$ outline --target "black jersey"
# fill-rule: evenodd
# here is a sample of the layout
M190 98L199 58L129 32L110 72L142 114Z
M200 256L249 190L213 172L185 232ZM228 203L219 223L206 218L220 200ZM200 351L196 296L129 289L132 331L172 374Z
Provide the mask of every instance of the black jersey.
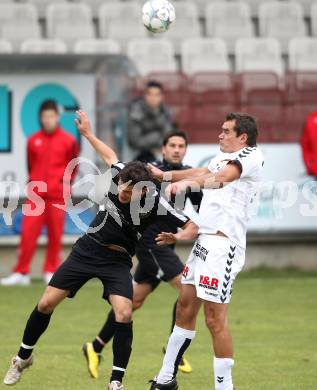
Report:
M154 224L149 227L144 233L140 241L140 245L144 245L146 247L150 249L156 246L155 237L161 232L168 232L177 233L177 226L169 220L165 219L166 220L159 220ZM193 168L187 165L177 164L178 165L168 163L164 158L163 161L155 161L150 163L161 170L165 172L175 170L184 170ZM185 194L185 201L188 197L192 203L195 208L198 212L203 195L201 191L191 192ZM171 203L173 205L173 198Z
M114 244L125 248L132 257L135 253L135 246L148 226L153 224L157 221L161 221L171 226L180 227L184 226L189 219L179 211L174 210L172 203L167 201L160 193L159 189L153 183L153 186L142 200L135 204L124 204L119 201L117 188L118 182L118 174L125 166L123 163L119 162L111 166L112 176L113 177L109 192L105 196L104 204L89 227L87 234L102 245ZM153 207L143 209L146 199ZM133 213L130 212L133 207Z

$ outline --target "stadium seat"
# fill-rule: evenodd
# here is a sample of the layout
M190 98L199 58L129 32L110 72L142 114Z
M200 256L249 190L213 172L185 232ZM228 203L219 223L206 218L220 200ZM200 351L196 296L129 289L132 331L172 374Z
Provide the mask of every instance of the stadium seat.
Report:
M206 13L206 28L207 36L217 37L225 40L227 44L229 52L233 54L235 41L239 38L254 37L254 29L248 4L240 2L218 2L216 3L212 3L207 6Z
M93 17L96 18L98 18L99 14L99 10L101 5L108 2L113 2L113 0L73 0L74 2L81 3L85 3L91 7Z
M43 39L29 39L22 42L21 47L20 49L21 53L30 54L38 54L38 53L42 54L47 53L52 54L50 53L57 54L63 54L67 53L67 45L61 40L55 39L57 40Z
M53 2L50 0L24 0L25 2L30 3L35 5L37 9L39 17L41 18L45 18L47 7ZM68 1L66 0L54 0L54 4L59 3L65 3Z
M317 4L316 2L312 5L311 10L311 16L312 34L313 36L317 37Z
M316 0L298 0L301 4L303 7L305 17L310 17L311 15L311 9L312 5L316 3Z
M237 106L235 82L235 76L230 72L203 72L195 74L189 78L189 89L191 105L190 106L191 115L190 130L190 141L196 143L212 143L217 142L221 126L227 113L233 111L237 111Z
M191 38L199 37L202 35L201 30L198 14L198 8L194 2L178 1L174 3L176 11L176 15L177 21L170 28L168 32L164 33L164 38L170 39L173 42L176 54L179 54L181 49L181 43L184 39ZM152 36L156 38L160 38L160 34L152 34Z
M147 75L152 72L159 72L166 71L175 72L178 70L176 61L174 55L174 49L172 44L170 41L162 39L163 40L155 40L148 38L149 39L135 39L130 41L128 45L127 53L129 57L135 64L138 70L141 75Z
M190 38L183 41L181 47L182 69L184 73L189 74L200 72L227 71L230 71L230 63L225 42L218 38Z
M74 53L79 54L120 54L121 52L120 44L116 41L111 39L85 39L83 40L78 40L75 44L73 49Z
M147 37L147 29L142 25L140 4L134 1L132 2L123 3L117 2L107 2L100 7L99 12L99 20L100 34L102 38L109 38L117 40L120 42L121 48L125 53L126 50L128 39L139 38L143 38Z
M238 40L235 47L236 69L237 73L252 71L271 71L276 73L281 76L284 74L284 65L279 42L273 38L244 38Z
M205 18L205 13L207 5L211 3L212 2L219 2L219 0L195 0L195 3L198 8L198 12L200 17L203 18ZM193 2L193 0L184 0L188 2ZM176 4L177 3L179 0L176 0Z
M300 38L292 39L289 44L289 70L294 71L317 71L317 38L312 38L306 37L308 38Z
M55 3L48 6L47 11L47 34L49 38L58 39L63 39L70 47L77 39L94 38L95 36L95 29L92 20L91 9L86 4L62 3Z
M307 35L306 27L303 13L303 9L300 3L291 1L287 2L270 1L261 5L259 11L259 19L260 35L264 37L273 37L279 40L280 42L283 54L288 52L288 43L290 39L298 37L303 37Z
M40 27L38 20L38 14L35 6L30 4L16 4L6 3L8 4L0 3L0 37L7 40L11 42L14 50L18 50L20 46L21 42L27 38L39 38L41 34Z
M3 54L11 54L13 51L13 47L11 43L9 41L1 39L0 42L0 53Z
M281 138L281 131L284 125L284 115L285 91L283 81L275 72L246 72L239 75L238 82L241 107L241 111L246 112L256 117L259 123L260 130L261 128L259 142L279 142Z
M243 2L248 4L250 8L251 14L252 17L256 18L258 17L259 9L260 5L263 3L267 2L269 0L243 0ZM241 0L230 0L232 1L241 2Z

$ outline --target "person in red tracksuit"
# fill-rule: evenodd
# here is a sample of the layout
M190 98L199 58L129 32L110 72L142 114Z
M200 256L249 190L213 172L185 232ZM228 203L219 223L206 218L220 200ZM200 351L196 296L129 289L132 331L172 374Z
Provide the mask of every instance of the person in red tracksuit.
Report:
M308 117L305 124L303 133L301 143L303 158L306 168L307 174L313 176L317 178L317 112L312 112Z
M48 100L41 105L39 114L42 128L30 137L27 144L27 154L29 174L29 182L28 199L25 205L29 210L38 211L43 207L43 213L36 212L37 215L30 216L31 212L23 214L21 240L18 252L18 260L11 275L1 280L0 285L30 285L30 265L43 225L47 226L48 243L46 257L43 268L44 280L48 283L53 274L60 264L61 254L61 243L64 225L65 211L53 204L64 205L65 203L63 188L74 179L75 173L63 175L69 162L78 156L79 146L74 137L59 127L59 116L56 101ZM30 183L34 181L43 182L40 186ZM66 192L70 193L70 188L66 188Z

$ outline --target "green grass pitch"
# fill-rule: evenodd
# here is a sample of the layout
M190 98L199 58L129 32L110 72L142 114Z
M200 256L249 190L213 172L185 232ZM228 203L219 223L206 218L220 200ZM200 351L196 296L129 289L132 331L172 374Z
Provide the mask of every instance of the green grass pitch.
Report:
M261 271L243 274L236 282L230 312L230 318L235 347L235 357L234 380L237 390L317 390L317 306L316 302L317 282L317 275L292 272ZM40 340L34 354L35 358L34 366L25 373L17 388L28 390L59 390L104 389L111 369L111 347L106 348L101 368L101 378L94 381L88 376L85 363L81 353L82 343L93 338L105 318L108 308L101 298L102 290L101 283L92 281L83 288L75 299L64 302L54 313L49 329ZM170 287L164 284L152 295L141 310L134 314L134 342L132 356L125 380L125 389L130 390L148 390L147 381L157 373L162 360L162 348L166 340L170 324L170 313L177 294ZM1 383L12 355L16 353L27 317L35 305L45 286L36 282L31 288L0 288L0 371ZM199 316L198 333L187 355L193 365L194 371L191 375L179 374L180 390L213 389L212 360L210 337L204 325L203 317ZM5 389L6 385L0 384L0 389Z

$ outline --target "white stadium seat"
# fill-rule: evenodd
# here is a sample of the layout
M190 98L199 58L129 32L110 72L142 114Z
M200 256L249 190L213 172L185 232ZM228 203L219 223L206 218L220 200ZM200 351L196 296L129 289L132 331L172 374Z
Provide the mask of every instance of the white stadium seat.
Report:
M12 44L8 41L6 40L0 39L0 54L11 54L13 52L13 48Z
M50 0L24 0L24 2L30 3L35 5L36 7L40 18L44 18L46 15L46 11L47 7L53 2ZM54 4L59 3L65 3L68 1L66 0L54 0Z
M174 45L174 48L177 54L179 54L182 40L189 38L197 37L201 37L201 28L198 15L198 8L194 2L181 1L177 1L173 3L175 7L176 13L176 20L174 24L172 24L168 32L164 33L164 37L172 41ZM153 36L157 38L160 37L160 34L153 34Z
M281 76L284 74L284 65L279 41L273 38L245 38L243 39L239 39L236 43L235 51L236 65L236 69L237 73L255 71L262 72L274 72Z
M21 42L27 38L39 38L41 35L40 26L38 20L38 14L35 6L30 4L20 4L0 3L0 37L7 40L11 42L14 50L18 49Z
M46 39L29 39L22 42L20 49L21 53L28 54L63 54L67 53L67 45L62 40Z
M240 38L253 37L254 35L254 29L248 4L239 2L220 2L216 3L212 3L207 6L206 15L207 36L220 38L225 40L228 46L229 51L231 54L234 50L235 41Z
M316 3L312 5L311 12L311 17L312 31L312 35L316 37L317 37L317 3Z
M139 38L144 38L148 36L146 28L143 25L141 19L141 10L139 2L129 2L125 3L115 2L107 2L101 6L99 12L99 16L100 36L103 38L111 38L119 41L122 49L125 51L128 39Z
M304 37L307 33L303 13L303 9L300 3L291 1L286 2L271 1L261 5L259 11L259 15L260 35L264 37L274 37L280 41L283 53L286 53L288 49L288 43L290 39L298 37Z
M200 72L230 71L230 63L225 42L218 38L191 38L183 41L181 49L182 61L182 71L187 74L192 74Z
M317 71L317 38L297 38L291 40L289 44L289 69L292 71Z
M113 0L72 0L75 2L84 3L88 4L91 8L93 17L97 18L99 15L99 10L102 5L108 2L113 2Z
M135 64L140 74L145 76L153 72L177 72L177 64L175 59L173 46L171 42L165 39L155 40L149 38L147 39L135 39L130 41L128 45L127 53L129 57Z
M301 4L303 6L304 14L306 17L310 17L311 13L311 8L313 4L316 4L316 0L298 0Z
M47 11L47 34L49 38L62 39L69 45L73 44L75 40L87 38L94 38L96 34L92 19L91 9L85 4L65 3L56 3L48 6Z
M269 0L242 0L249 5L251 12L251 16L254 17L258 17L259 9L260 5L268 1ZM233 0L231 1L236 1L241 2L241 0Z
M75 43L73 51L77 54L120 54L121 52L120 44L116 41L111 39L86 39L82 40L79 40Z

